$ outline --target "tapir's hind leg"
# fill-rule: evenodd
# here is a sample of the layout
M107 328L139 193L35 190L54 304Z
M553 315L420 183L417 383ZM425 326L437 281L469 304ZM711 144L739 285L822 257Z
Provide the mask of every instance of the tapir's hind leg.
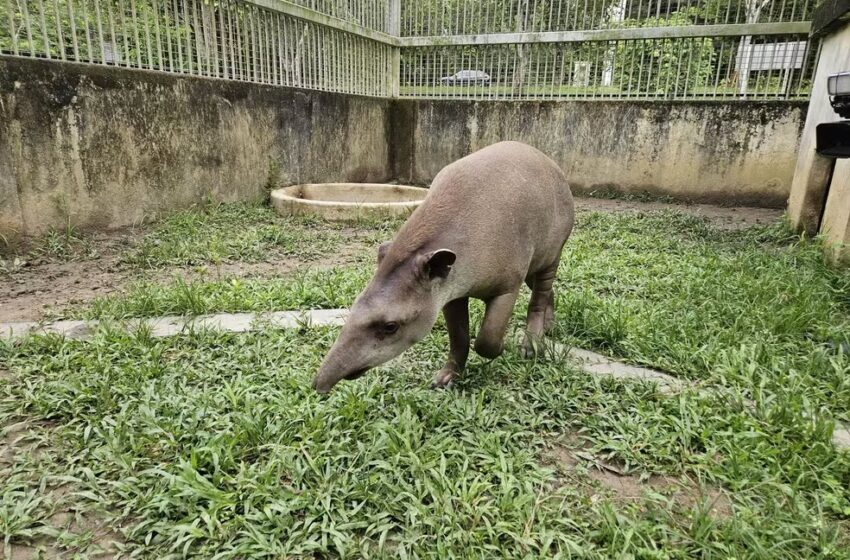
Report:
M554 287L550 292L549 302L546 309L544 321L544 333L548 333L554 325L555 319L555 298Z
M535 355L539 344L542 340L544 332L548 330L554 322L554 296L553 285L559 264L557 260L554 265L540 271L533 276L531 284L532 292L528 308L526 333L522 346L522 351L525 357L531 357Z
M493 359L501 355L504 348L504 339L519 291L518 286L516 291L497 296L487 301L485 313L474 347L476 352L483 357Z
M447 387L452 381L454 377L463 372L468 357L470 341L468 306L468 298L461 298L452 301L444 306L443 311L448 331L450 348L447 363L437 374L432 383L432 388Z

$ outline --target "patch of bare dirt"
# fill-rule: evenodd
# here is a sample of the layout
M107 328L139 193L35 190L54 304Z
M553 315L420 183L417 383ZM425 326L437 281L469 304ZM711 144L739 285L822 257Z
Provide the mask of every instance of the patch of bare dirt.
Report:
M715 487L700 486L697 482L688 477L676 478L658 475L643 477L634 474L626 473L617 467L609 464L584 451L555 446L544 455L545 461L556 466L567 478L584 481L591 498L609 497L616 502L623 503L639 501L651 493L663 495L680 509L689 510L707 504L711 515L718 519L727 519L733 516L731 498L722 490Z
M67 262L44 260L25 261L11 272L0 272L0 322L33 321L48 319L70 305L83 304L122 289L135 280L145 279L163 283L178 276L188 281L205 278L267 278L292 272L297 268L329 268L354 262L365 246L361 240L348 236L334 253L315 260L305 261L294 258L270 256L269 262L232 262L199 266L176 266L144 271L122 265L119 260L137 234L120 231L98 234L90 240L96 256Z
M778 209L747 207L727 207L705 204L681 204L658 202L646 202L611 199L604 199L585 197L575 197L576 208L580 210L613 213L638 212L650 212L666 210L673 210L700 217L708 218L716 227L733 230L742 229L756 225L773 223L782 217L783 211Z
M4 288L0 294L0 322L22 320L40 320L53 309L58 309L68 305L88 301L114 290L126 282L127 274L113 269L109 265L108 260L93 260L84 262L54 263L28 266L4 279Z
M186 281L205 279L242 278L270 278L290 273L298 269L326 269L354 263L366 246L358 241L352 241L338 248L336 253L307 261L290 257L281 257L276 260L268 262L232 262L199 266L169 267L155 270L145 277L159 283L178 277Z
M0 321L41 320L52 309L90 300L114 290L125 282L131 271L121 270L118 263L120 256L140 233L135 228L93 234L87 240L90 250L78 255L73 255L66 260L59 258L48 258L30 254L16 259L7 256L7 265L11 270L0 271Z

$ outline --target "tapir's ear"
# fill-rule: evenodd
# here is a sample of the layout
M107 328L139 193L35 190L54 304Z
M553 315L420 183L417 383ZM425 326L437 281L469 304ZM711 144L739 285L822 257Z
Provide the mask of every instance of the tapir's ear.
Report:
M456 259L456 254L452 251L448 249L440 249L422 255L421 263L423 275L429 279L442 278L447 277Z
M387 241L379 245L378 250L378 263L380 264L383 259L391 246L391 242Z

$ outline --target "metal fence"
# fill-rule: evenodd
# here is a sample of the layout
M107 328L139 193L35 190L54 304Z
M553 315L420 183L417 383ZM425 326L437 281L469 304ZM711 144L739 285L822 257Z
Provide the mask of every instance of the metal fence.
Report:
M389 34L393 33L393 25L391 13L391 0L289 0L293 3L314 11L345 21L360 25L366 28Z
M632 99L636 98L693 99L794 99L808 96L818 45L808 40L809 20L814 0L556 0L403 0L402 28L401 96L479 99Z
M192 75L384 97L394 96L481 99L626 99L803 98L808 96L818 45L808 40L809 18L815 0L199 0L0 0L0 52L14 55L140 68Z
M807 42L793 35L787 36L648 38L578 42L479 45L472 49L462 45L407 48L402 57L401 95L418 97L480 99L557 99L562 98L653 99L805 98L808 94L816 53Z
M667 26L670 19L677 20L675 25L682 25L681 16L687 14L690 20L685 25L710 25L797 22L809 20L816 0L539 0L402 0L401 35L408 37L418 37L527 32L535 33L542 32L611 29L634 26L636 22L651 23L655 26Z
M317 13L275 0L264 0L249 3L237 0L0 0L0 52L21 56L147 69L200 76L384 97L392 94L394 48L391 43L368 37L367 29L349 31L342 25L332 27ZM364 24L386 25L376 10L388 0L363 0L363 9L350 12L350 17ZM333 6L352 3L301 0L306 4L317 4L337 15L344 15Z

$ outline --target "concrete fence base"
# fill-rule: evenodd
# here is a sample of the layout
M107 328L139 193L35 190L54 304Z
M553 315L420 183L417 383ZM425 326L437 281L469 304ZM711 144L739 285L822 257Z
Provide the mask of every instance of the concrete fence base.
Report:
M0 249L21 236L40 235L52 228L111 228L134 224L208 200L223 201L262 200L270 187L319 182L385 182L392 179L426 185L444 165L490 143L506 139L522 140L545 151L563 167L576 191L611 190L622 192L648 191L683 199L764 206L782 206L788 195L807 104L798 102L596 101L475 102L452 100L380 99L135 70L5 56L0 56Z

